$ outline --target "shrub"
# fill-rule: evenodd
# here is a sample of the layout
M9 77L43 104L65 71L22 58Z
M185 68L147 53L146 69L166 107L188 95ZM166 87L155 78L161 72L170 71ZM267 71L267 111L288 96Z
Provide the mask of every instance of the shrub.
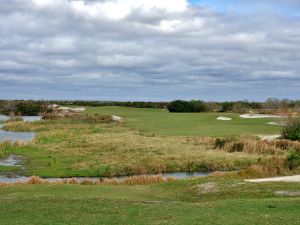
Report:
M215 149L219 148L220 149L224 148L226 143L226 139L222 138L217 138L215 141L214 149L215 147Z
M291 120L287 125L288 126L283 127L282 132L282 137L289 140L296 141L300 141L300 119L293 119L295 120Z
M231 152L242 152L244 149L245 144L241 142L238 142L234 143L230 151Z
M289 169L295 169L300 166L300 153L298 152L294 152L292 153L287 157L287 161Z

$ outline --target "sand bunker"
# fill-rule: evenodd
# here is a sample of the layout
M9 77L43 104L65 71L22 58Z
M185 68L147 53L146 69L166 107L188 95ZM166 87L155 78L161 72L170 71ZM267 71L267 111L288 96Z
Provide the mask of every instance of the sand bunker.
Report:
M300 175L296 175L294 176L277 177L269 178L257 179L253 179L245 180L245 181L258 183L263 182L300 182Z
M123 122L123 118L119 116L113 115L112 116L112 120L115 121L119 122Z
M232 118L226 117L218 117L217 120L225 121L229 121L233 119Z
M261 140L266 141L271 141L277 139L281 137L281 135L260 135L258 136Z
M60 110L70 112L82 112L86 110L86 108L77 108L63 107L59 107L61 108L57 108Z
M265 118L285 118L288 116L279 115L263 114L244 114L240 115L241 118L250 119Z
M267 124L267 125L280 126L286 126L287 124L283 122L270 122L268 123Z

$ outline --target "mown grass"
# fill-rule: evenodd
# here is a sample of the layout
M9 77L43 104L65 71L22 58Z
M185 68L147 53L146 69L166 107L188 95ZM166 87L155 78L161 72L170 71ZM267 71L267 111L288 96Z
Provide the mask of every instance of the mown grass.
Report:
M23 224L38 225L67 224L130 224L134 225L155 224L179 224L183 225L204 224L219 224L226 225L232 224L254 225L266 224L279 225L283 224L296 225L300 219L300 196L282 196L276 195L276 191L285 191L300 192L300 183L250 183L228 177L209 177L192 180L183 180L153 185L119 186L45 185L33 185L0 187L0 224L6 225Z
M144 109L120 107L108 107L92 107L87 109L87 112L92 114L97 113L103 115L117 115L125 118L125 122L129 127L137 129L142 132L152 134L171 136L175 135L180 136L226 136L235 135L258 134L280 134L280 127L268 125L266 124L275 120L273 119L244 119L239 117L239 114L233 113L170 113L166 110L158 109ZM230 121L220 121L216 118L220 116L230 117L234 119Z

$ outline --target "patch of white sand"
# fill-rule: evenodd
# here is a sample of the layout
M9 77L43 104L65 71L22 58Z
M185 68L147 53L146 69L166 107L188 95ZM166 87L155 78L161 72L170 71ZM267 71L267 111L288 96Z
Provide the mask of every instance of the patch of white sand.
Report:
M115 121L119 122L123 122L123 118L119 116L113 115L112 116L112 120Z
M267 125L280 126L285 126L288 124L281 122L270 122L268 123L267 124Z
M276 134L278 135L258 135L259 138L264 141L271 141L279 138L280 137L282 136L280 135Z
M263 114L244 114L240 115L241 118L250 119L265 118L285 118L288 116L279 115Z
M264 182L300 182L300 175L294 175L296 176L291 176L277 177L269 178L255 179L251 179L245 180L245 181L257 183Z
M82 112L86 110L86 108L78 108L80 107L76 108L64 107L59 107L58 109L60 110L72 112Z
M229 121L233 119L232 118L226 117L218 117L217 120L225 121Z

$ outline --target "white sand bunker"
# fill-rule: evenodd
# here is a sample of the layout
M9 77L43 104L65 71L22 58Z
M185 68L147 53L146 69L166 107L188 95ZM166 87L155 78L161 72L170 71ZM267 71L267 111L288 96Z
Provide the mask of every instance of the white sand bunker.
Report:
M63 111L66 112L82 112L86 110L86 108L79 107L75 108L65 107L59 107L58 109Z
M119 122L123 122L123 118L119 116L113 115L112 116L112 120L115 121Z
M271 178L255 179L244 180L246 181L258 183L263 182L300 182L300 175L296 175L294 176L277 177Z
M218 117L217 120L225 121L229 121L233 119L232 118L226 117Z
M242 118L250 119L265 118L285 118L288 116L279 115L263 114L243 114L239 116Z
M270 141L275 140L281 137L281 135L260 135L258 136L261 140L266 141Z
M280 126L286 126L287 124L283 122L270 122L268 123L267 124L267 125Z

